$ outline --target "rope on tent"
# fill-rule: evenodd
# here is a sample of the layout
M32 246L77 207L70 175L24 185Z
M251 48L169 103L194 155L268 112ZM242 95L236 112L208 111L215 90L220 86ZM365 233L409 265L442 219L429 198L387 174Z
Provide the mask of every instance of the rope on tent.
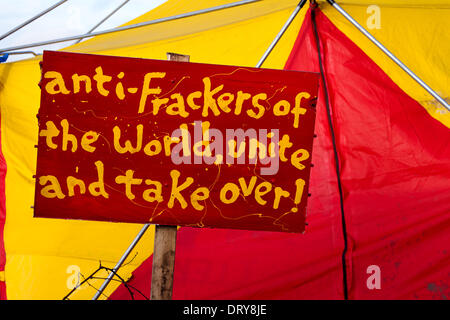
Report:
M311 17L317 48L321 79L323 84L327 116L332 140L334 155L337 180L339 193L341 214L341 219L344 244L344 248L342 254L342 267L343 277L344 299L348 300L347 268L346 263L346 256L348 249L348 244L346 223L343 200L343 191L341 179L339 155L338 153L335 134L332 119L331 113L330 100L325 76L320 45L320 38L318 32L316 18L316 11L318 6L315 1L311 1Z

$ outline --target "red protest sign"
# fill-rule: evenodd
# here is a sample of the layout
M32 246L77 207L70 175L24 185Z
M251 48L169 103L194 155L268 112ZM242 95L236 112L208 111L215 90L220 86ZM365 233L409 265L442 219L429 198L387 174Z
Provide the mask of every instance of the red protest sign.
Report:
M39 118L39 135L34 216L38 217L163 224L172 225L297 232L304 230L315 116L314 106L318 89L318 74L311 73L204 64L46 51L43 58Z

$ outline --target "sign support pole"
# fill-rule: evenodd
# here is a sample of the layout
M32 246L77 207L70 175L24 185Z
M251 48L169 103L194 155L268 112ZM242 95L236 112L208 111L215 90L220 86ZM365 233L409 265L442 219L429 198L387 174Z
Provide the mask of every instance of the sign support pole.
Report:
M153 257L152 267L151 300L171 300L172 298L175 257L175 253L177 232L177 226L155 225L155 233ZM168 60L175 61L189 62L189 56L172 53L167 53Z
M177 227L175 226L155 225L155 235L152 268L151 293L151 300L172 300L173 279L175 259L175 252L177 231Z

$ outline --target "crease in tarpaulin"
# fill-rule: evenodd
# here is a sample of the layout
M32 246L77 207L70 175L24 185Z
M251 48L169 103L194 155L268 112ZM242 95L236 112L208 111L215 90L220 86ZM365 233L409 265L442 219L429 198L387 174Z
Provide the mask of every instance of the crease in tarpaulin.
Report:
M340 158L339 155L335 132L333 125L332 113L331 108L332 104L330 100L322 54L321 43L316 18L316 10L318 10L318 5L315 0L312 0L310 10L313 31L315 37L320 73L323 86L328 123L332 141L335 164L336 175L339 193L341 217L342 231L344 243L344 246L341 259L342 267L343 287L344 299L348 301L348 290L349 292L348 283L348 272L351 276L351 264L347 265L348 242L347 229L344 206L344 199L343 188L341 178Z

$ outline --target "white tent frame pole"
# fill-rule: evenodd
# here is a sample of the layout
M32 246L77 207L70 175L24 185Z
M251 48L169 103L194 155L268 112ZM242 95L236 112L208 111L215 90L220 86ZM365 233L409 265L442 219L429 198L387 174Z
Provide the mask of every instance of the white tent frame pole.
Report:
M136 28L143 27L155 24L179 19L220 10L238 6L256 2L262 0L244 0L205 9L203 9L187 13L172 16L153 20L135 24L101 31L94 32L89 34L85 34L61 38L45 41L38 42L22 45L16 46L0 49L0 53L4 52L17 50L27 48L42 46L57 43L64 42L90 37L113 33L132 29Z
M0 40L4 39L5 38L19 30L25 26L49 12L51 11L62 4L68 1L69 0L61 0L52 6L43 11L36 15L19 25L7 32L1 36L0 35Z
M93 300L97 300L112 279L114 275L118 270L129 255L135 246L142 237L150 225L146 223L122 256L119 261L114 268L114 272L111 272L105 280L92 299ZM271 52L278 42L297 14L307 1L305 0L301 0L294 11L289 18L275 38L258 63L256 68L259 68Z
M140 240L143 236L148 228L149 228L150 224L145 224L141 229L137 235L124 253L113 269L113 271L109 273L108 277L105 280L92 299L92 300L96 300L98 299L114 276L125 261L136 245Z
M289 17L288 19L274 39L263 55L259 61L256 66L256 68L260 68L274 48L281 38L292 22L295 18L306 2L306 0L301 0L296 7Z
M4 54L13 55L28 54L32 54L33 56L37 56L40 54L34 53L36 52L29 50L31 51L18 51L8 52L4 52L0 53L0 55L6 55Z
M119 10L126 4L131 0L126 0L123 2L116 8L105 17L98 23L87 32L87 34L90 34L96 29L113 15ZM85 38L80 38L73 44L76 44L83 40Z
M371 41L380 49L392 60L412 78L418 83L441 104L450 112L450 105L437 93L420 78L400 60L366 30L352 17L340 6L333 0L327 0L330 5L331 5L340 13Z

